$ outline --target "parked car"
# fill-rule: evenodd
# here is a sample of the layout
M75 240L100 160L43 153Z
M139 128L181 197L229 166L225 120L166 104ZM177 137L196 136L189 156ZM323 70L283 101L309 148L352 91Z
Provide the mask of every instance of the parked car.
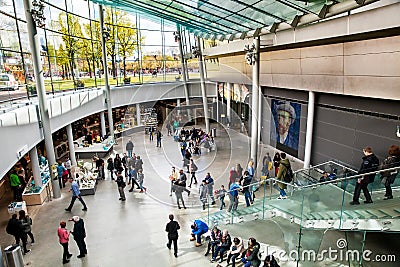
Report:
M18 81L16 81L14 76L10 74L6 74L2 73L0 75L0 90L18 90Z

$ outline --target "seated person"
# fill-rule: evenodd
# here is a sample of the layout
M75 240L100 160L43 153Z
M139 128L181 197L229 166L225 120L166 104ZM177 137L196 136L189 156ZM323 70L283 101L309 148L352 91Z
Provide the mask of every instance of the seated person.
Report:
M263 267L280 267L275 259L273 255L267 255L264 261L264 263Z
M216 248L216 249L211 260L211 262L217 261L216 260L216 258L219 252L220 256L219 262L222 263L224 253L229 250L232 244L231 238L228 232L228 230L224 230L220 241Z
M242 257L241 261L244 263L243 267L259 267L261 263L260 259L258 258L258 254L260 249L260 245L256 240L256 239L252 237L250 238L249 239L248 247L247 249Z
M328 181L328 173L327 172L323 172L323 174L319 180L319 182L323 182Z
M199 147L200 146L195 145L193 149L193 154L196 155L201 155L201 151Z
M211 248L212 255L214 254L216 246L217 246L221 239L222 234L221 231L222 230L219 230L217 226L214 226L212 231L211 232L210 238L205 256L207 256L209 253Z
M233 242L230 249L228 253L227 264L228 267L230 265L230 261L232 258L232 267L235 267L235 262L236 258L240 256L244 251L245 250L244 247L243 240L237 237L236 236L233 240Z
M208 225L204 222L200 220L195 220L192 226L191 227L192 231L190 241L192 241L196 240L196 245L194 246L198 247L202 245L201 240L201 236L208 231Z

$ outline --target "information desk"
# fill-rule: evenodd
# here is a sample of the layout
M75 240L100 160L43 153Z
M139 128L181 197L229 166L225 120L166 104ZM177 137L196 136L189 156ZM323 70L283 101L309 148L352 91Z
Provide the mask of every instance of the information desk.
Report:
M95 156L102 158L106 157L112 150L114 144L110 144L109 140L110 138L106 140L101 143L92 143L94 144L87 146L89 147L84 147L82 141L83 143L83 138L81 138L74 142L79 144L79 146L75 148L75 153L78 158L85 159L93 158Z
M52 187L50 179L41 187L40 191L33 193L27 192L25 189L22 196L24 201L25 201L27 206L36 205L41 205L46 199L50 200L52 191Z

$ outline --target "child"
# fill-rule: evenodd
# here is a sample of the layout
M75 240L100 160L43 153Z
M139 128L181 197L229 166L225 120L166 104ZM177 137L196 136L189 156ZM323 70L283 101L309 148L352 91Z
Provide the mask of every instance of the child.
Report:
M225 195L227 191L225 190L224 185L221 185L221 188L218 190L217 190L216 194L220 201L220 209L221 211L224 206L225 206L225 202L224 201Z

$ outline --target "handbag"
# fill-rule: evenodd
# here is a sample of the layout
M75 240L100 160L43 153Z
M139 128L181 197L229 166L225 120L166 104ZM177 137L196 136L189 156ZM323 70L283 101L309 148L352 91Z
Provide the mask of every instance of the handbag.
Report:
M273 163L272 162L268 162L268 170L272 170L273 168Z

